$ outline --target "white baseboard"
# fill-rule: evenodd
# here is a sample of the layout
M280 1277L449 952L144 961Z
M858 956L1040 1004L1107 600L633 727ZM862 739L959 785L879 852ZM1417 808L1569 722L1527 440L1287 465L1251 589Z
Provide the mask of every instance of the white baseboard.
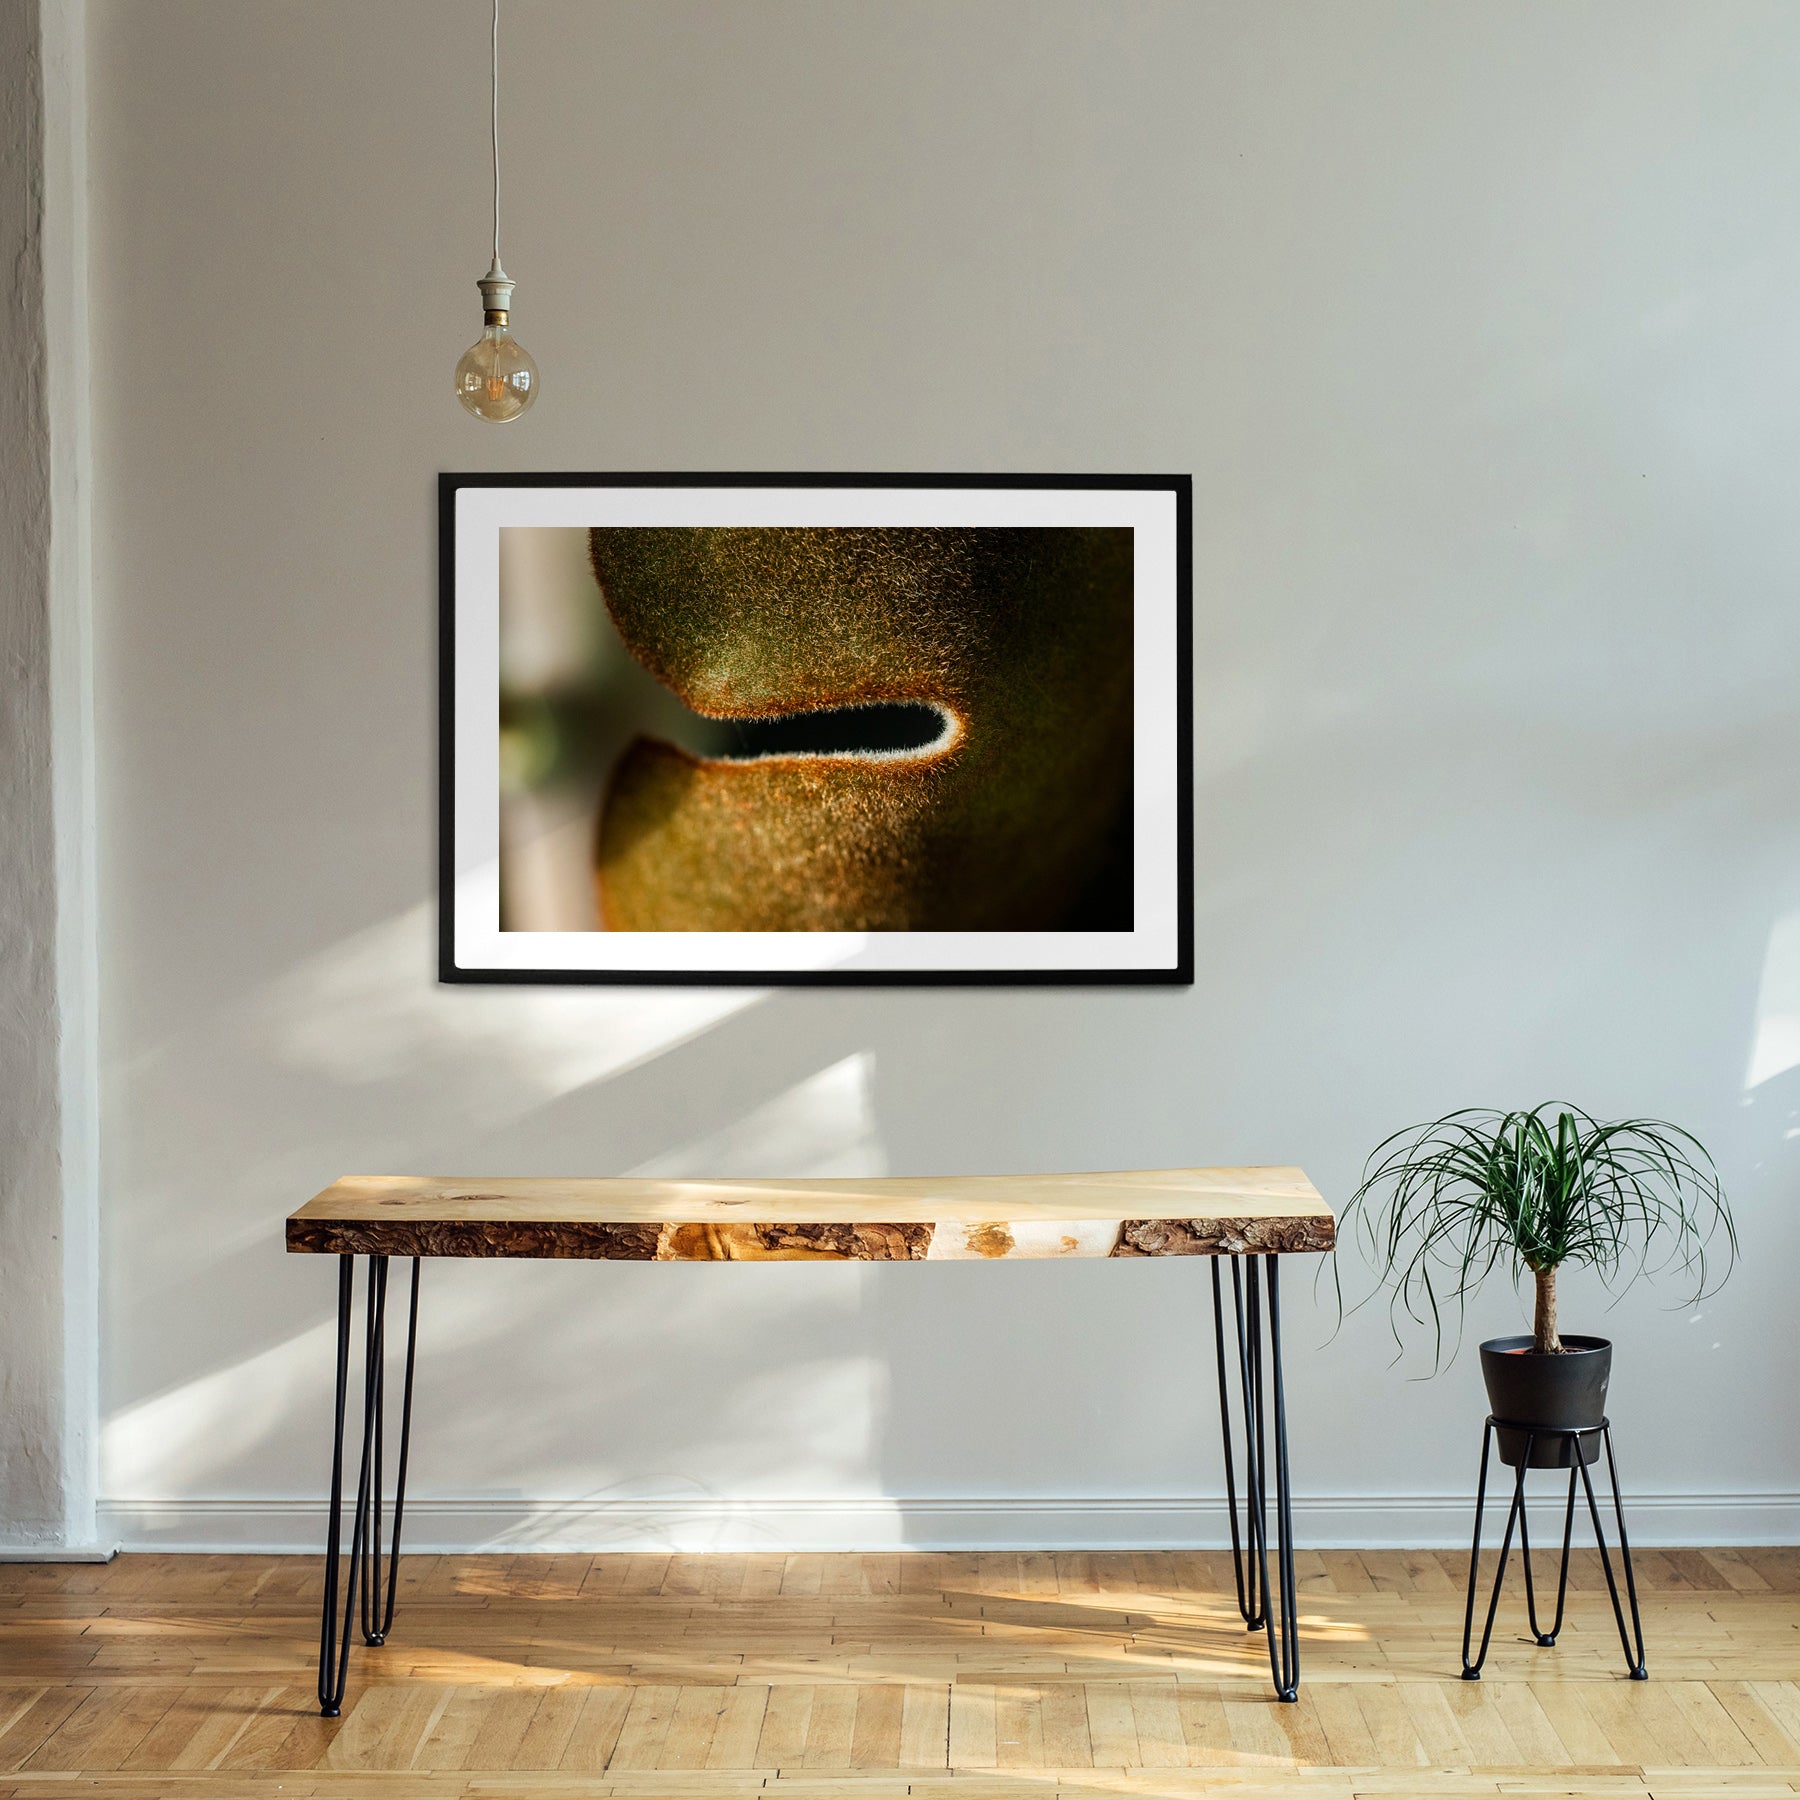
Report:
M1101 1550L1219 1548L1228 1543L1222 1499L858 1499L765 1501L615 1500L415 1499L405 1511L405 1548L422 1553L664 1551L864 1551ZM102 1539L136 1551L316 1553L324 1539L325 1505L314 1499L114 1499L100 1504ZM1294 1499L1295 1538L1301 1548L1457 1547L1467 1543L1472 1517L1470 1495L1313 1496ZM1800 1493L1627 1495L1627 1521L1634 1542L1649 1546L1800 1543Z
M97 1564L110 1562L121 1547L116 1540L109 1543L79 1546L0 1546L0 1564L91 1563Z

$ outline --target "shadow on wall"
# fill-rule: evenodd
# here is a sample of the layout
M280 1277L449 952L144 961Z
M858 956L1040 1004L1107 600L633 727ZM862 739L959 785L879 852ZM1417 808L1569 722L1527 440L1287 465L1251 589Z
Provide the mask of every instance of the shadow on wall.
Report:
M427 905L291 973L191 1043L155 1058L137 1079L168 1082L168 1104L200 1112L193 1138L166 1137L167 1178L124 1224L163 1276L156 1330L139 1334L161 1366L140 1359L114 1391L106 1441L108 1492L128 1497L256 1492L275 1452L297 1433L321 1452L284 1458L297 1491L315 1491L325 1437L331 1348L329 1267L319 1259L285 1257L279 1240L285 1211L335 1173L359 1169L546 1172L540 1144L560 1101L586 1095L585 1130L610 1149L598 1169L674 1168L745 1156L767 1167L800 1156L830 1167L869 1157L866 1067L853 1058L793 1080L799 1056L731 1055L726 1093L711 1088L711 1059L693 1054L703 1034L767 1003L754 991L467 990L436 987L426 978L433 911ZM603 1383L608 1403L667 1414L681 1396L669 1460L680 1470L684 1441L757 1443L758 1383L780 1383L782 1368L706 1365L704 1320L719 1298L714 1271L513 1265L472 1269L431 1266L421 1327L421 1404L434 1423L421 1460L426 1492L432 1466L517 1469L532 1493L566 1489L566 1472L532 1488L532 1457L561 1442L582 1382ZM821 1294L788 1332L756 1331L763 1348L779 1339L789 1365L839 1364L854 1356L840 1323L855 1309ZM520 1403L470 1420L427 1397L467 1392L496 1359L523 1362ZM693 1068L660 1106L635 1075L660 1061L663 1088L685 1049ZM697 1116L729 1115L745 1096L752 1105L736 1131L694 1133ZM345 1167L320 1170L316 1117L324 1114ZM860 1389L833 1409L839 1423L869 1415ZM634 1342L661 1346L654 1367L617 1353ZM178 1253L156 1229L157 1216L180 1221ZM634 1469L641 1491L683 1480Z
M1767 1356L1752 1300L1800 1250L1790 1206L1800 1086L1800 923L1743 878L1780 835L1787 800L1729 732L1660 739L1661 766L1628 741L1537 732L1534 749L1422 710L1404 724L1355 720L1219 768L1201 794L1208 840L1236 853L1202 858L1194 993L835 996L791 992L440 988L428 979L433 909L425 904L312 960L116 1078L131 1082L148 1149L112 1222L112 1256L133 1266L136 1361L112 1372L105 1486L117 1498L317 1493L327 1438L331 1284L320 1260L281 1254L280 1219L339 1172L569 1173L572 1142L588 1171L710 1174L974 1171L1294 1159L1341 1200L1369 1143L1398 1121L1492 1095L1571 1091L1598 1110L1669 1111L1715 1147L1737 1194L1751 1260L1720 1314L1722 1369ZM503 1471L513 1497L563 1494L586 1473L588 1496L696 1493L696 1468L739 1497L1043 1492L1046 1411L1083 1446L1079 1467L1051 1472L1052 1494L1189 1494L1216 1486L1203 1292L1182 1270L1063 1266L908 1270L433 1266L423 1322L418 1492L467 1493L466 1470ZM1325 1446L1397 1399L1453 1433L1467 1408L1447 1383L1401 1390L1378 1321L1361 1319L1325 1357L1294 1357L1295 1432ZM657 1466L622 1469L570 1406L585 1382L602 1410L657 1420ZM1327 1334L1302 1281L1290 1286L1290 1344L1307 1351ZM1752 1383L1723 1387L1718 1428L1748 1427ZM1580 842L1575 859L1497 856L1496 844ZM507 1403L458 1408L499 1366L507 1370ZM1772 1481L1791 1475L1793 1444L1770 1447Z

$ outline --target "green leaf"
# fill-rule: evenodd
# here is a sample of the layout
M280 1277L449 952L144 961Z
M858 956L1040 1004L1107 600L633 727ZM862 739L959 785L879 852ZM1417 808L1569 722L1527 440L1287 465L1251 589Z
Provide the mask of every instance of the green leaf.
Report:
M1567 1103L1545 1103L1525 1111L1462 1110L1391 1135L1373 1150L1341 1223L1374 1264L1377 1286L1347 1309L1353 1311L1384 1288L1390 1290L1390 1328L1403 1351L1405 1321L1430 1329L1435 1372L1444 1365L1447 1334L1459 1344L1468 1301L1503 1263L1515 1281L1527 1270L1591 1266L1616 1298L1641 1277L1675 1269L1691 1287L1690 1305L1717 1289L1735 1264L1738 1248L1735 1226L1712 1159L1697 1139L1679 1127L1650 1118L1603 1122ZM1345 1312L1340 1271L1333 1260L1333 1282L1340 1321Z

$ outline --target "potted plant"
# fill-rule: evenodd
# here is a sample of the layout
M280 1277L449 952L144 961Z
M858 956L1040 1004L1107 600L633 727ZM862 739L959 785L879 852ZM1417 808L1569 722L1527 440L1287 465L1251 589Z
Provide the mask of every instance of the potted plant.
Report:
M1432 1328L1436 1370L1443 1365L1448 1314L1460 1329L1468 1298L1499 1268L1516 1282L1529 1270L1536 1285L1533 1332L1487 1340L1479 1348L1493 1418L1520 1427L1588 1428L1602 1424L1613 1344L1599 1336L1564 1334L1559 1326L1557 1280L1564 1265L1591 1267L1616 1294L1642 1275L1673 1267L1688 1279L1695 1302L1719 1285L1737 1254L1734 1224L1711 1157L1691 1134L1671 1124L1646 1118L1604 1122L1573 1106L1548 1102L1527 1111L1464 1110L1393 1135L1373 1152L1343 1222L1368 1250L1381 1286L1392 1288L1391 1316L1397 1344L1405 1320ZM1572 1467L1574 1442L1589 1463L1599 1454L1598 1435L1536 1439L1530 1467ZM1501 1459L1516 1468L1525 1449L1525 1431L1499 1431ZM1722 1234L1725 1266L1709 1284L1708 1253Z

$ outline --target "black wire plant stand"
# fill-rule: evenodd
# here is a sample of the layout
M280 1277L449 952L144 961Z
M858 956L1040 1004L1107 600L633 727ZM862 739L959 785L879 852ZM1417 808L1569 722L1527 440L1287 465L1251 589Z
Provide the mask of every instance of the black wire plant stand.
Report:
M1489 1416L1485 1422L1462 1644L1462 1679L1479 1680L1489 1649L1515 1528L1519 1537L1530 1631L1537 1646L1553 1647L1563 1627L1578 1484L1583 1488L1630 1680L1644 1680L1648 1677L1641 1620L1609 1421L1578 1427L1529 1426ZM1548 1632L1539 1623L1530 1549L1525 1487L1535 1448L1553 1439L1560 1445L1558 1468L1566 1456L1570 1469L1555 1617ZM1524 1443L1517 1460L1512 1496L1478 1653L1470 1658L1482 1544L1482 1530L1491 1450L1498 1436L1506 1459L1509 1436L1514 1444L1522 1433ZM1604 1447L1618 1537L1618 1549L1631 1624L1629 1632L1589 1468Z

